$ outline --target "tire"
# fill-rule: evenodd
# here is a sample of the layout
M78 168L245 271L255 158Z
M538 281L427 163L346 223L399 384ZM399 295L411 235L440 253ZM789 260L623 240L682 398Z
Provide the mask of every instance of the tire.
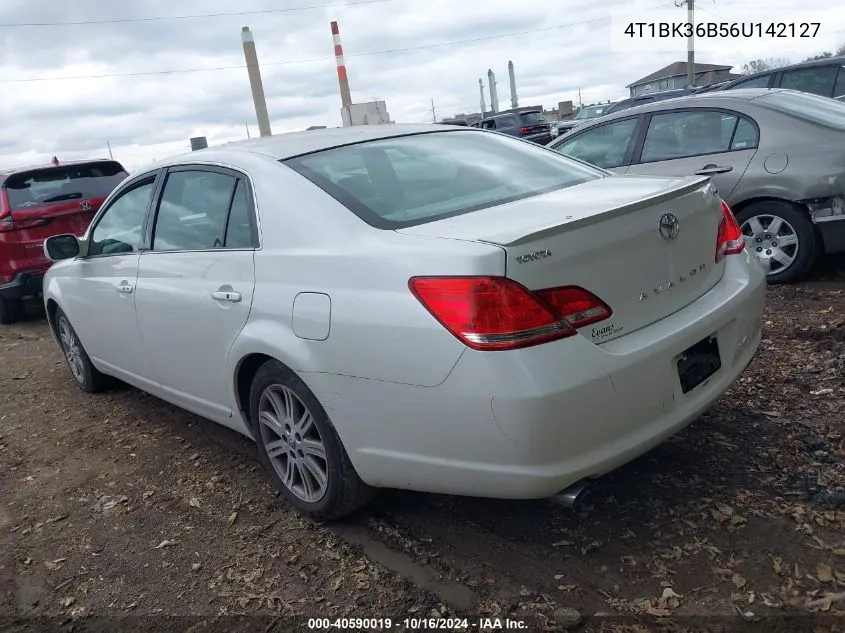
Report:
M22 299L16 299L0 298L0 324L5 325L13 324L23 319L25 315L25 308Z
M812 268L820 255L821 243L816 228L806 212L789 202L778 200L768 200L752 203L737 213L736 217L741 226L746 239L747 249L760 261L767 273L767 282L771 284L792 283L804 278ZM787 265L777 259L778 255L791 259ZM779 228L775 234L768 231L777 221ZM787 239L790 243L784 244Z
M376 490L363 482L358 476L338 435L325 411L313 394L299 377L277 360L270 360L260 367L253 380L250 392L250 417L260 460L278 489L288 502L304 515L319 521L329 521L348 515L367 503L375 496Z
M98 371L93 365L82 344L64 312L58 307L54 315L55 331L72 377L79 388L89 393L94 393L104 390L110 383L109 377Z

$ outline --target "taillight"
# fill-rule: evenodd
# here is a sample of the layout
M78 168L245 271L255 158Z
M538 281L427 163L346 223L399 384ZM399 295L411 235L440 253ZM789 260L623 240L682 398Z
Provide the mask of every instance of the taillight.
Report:
M5 229L7 230L13 226L11 214L11 206L8 197L7 189L0 187L0 233Z
M574 328L578 328L598 322L610 317L612 313L610 307L591 293L581 288L570 286L537 291L537 295L548 303Z
M716 255L714 260L719 263L725 256L740 253L745 249L745 243L741 228L734 215L725 201L721 201L722 216L718 230Z
M503 277L415 277L410 279L409 288L426 309L448 330L466 345L476 350L508 350L522 348L563 338L576 334L576 328L611 315L610 308L587 291L575 288L552 289L535 294L518 283ZM601 308L601 318L595 308Z
M520 128L519 129L519 133L522 134L526 134L530 133L531 129L532 128L526 127L522 127Z

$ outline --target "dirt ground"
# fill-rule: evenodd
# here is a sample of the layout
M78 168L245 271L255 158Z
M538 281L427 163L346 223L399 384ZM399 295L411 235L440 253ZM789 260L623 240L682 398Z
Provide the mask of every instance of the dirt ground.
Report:
M523 622L529 630L554 630L580 614L582 631L719 630L845 632L845 261L829 261L816 278L804 284L770 288L762 350L738 383L700 421L652 452L593 484L582 505L573 511L544 501L510 502L387 491L357 516L337 524L317 525L299 517L274 494L246 439L126 386L93 397L76 389L36 304L28 321L0 331L0 630L192 630L308 630L302 617L392 617L397 631L414 627L400 622L407 617L467 617L469 630L490 630L496 619Z

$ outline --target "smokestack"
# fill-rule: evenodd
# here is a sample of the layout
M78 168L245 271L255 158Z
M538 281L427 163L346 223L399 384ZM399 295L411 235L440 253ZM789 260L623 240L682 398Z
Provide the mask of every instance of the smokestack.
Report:
M481 78L478 79L480 94L480 111L483 116L487 108L486 107L484 90L484 86Z
M332 21L331 24L337 69L337 72L341 96L342 108L352 104L347 72L343 55L343 51L339 35L339 29L337 21Z
M260 134L263 137L272 135L257 55L253 35L248 26L242 27L242 41L254 103Z
M497 91L495 78L495 74L493 73L492 69L488 69L488 81L490 93L491 105L491 111L496 114L499 110Z
M513 109L518 109L518 100L516 88L516 84L514 70L514 66L512 61L509 61L508 66L510 85L511 101L511 105Z

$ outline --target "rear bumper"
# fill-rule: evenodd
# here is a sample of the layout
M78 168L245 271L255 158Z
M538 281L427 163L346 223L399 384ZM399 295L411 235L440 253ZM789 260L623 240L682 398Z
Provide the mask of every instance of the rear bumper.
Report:
M322 374L303 374L331 417L361 478L371 485L452 494L506 498L539 498L548 496L583 478L599 476L641 455L692 422L729 388L753 358L760 342L765 285L763 271L746 253L728 258L724 276L716 286L698 300L661 321L598 346L582 335L512 352L478 352L467 349L443 384L429 388ZM675 360L685 349L710 336L717 337L722 366L716 373L686 395L682 393Z
M549 144L553 138L550 132L545 133L528 135L521 137L522 139L543 145Z
M825 253L832 254L845 252L845 217L838 217L834 219L824 219L815 223L822 237L824 245Z
M42 291L43 278L45 271L35 271L31 272L20 272L15 276L13 280L5 284L0 285L0 297L7 299L19 299L25 296L40 295Z

